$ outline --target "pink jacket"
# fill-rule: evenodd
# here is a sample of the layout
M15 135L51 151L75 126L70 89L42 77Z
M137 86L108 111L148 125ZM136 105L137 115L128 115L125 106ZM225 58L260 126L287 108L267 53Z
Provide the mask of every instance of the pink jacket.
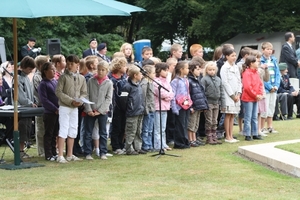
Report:
M169 90L169 92L165 90L162 88L160 89L161 93L161 110L164 111L170 110L170 103L173 98L174 98L174 94L172 90L172 88L170 84L167 80L167 79L162 77L159 77L155 78L155 81L156 81L167 89ZM155 83L154 82L155 102L155 110L159 110L159 94L158 85Z

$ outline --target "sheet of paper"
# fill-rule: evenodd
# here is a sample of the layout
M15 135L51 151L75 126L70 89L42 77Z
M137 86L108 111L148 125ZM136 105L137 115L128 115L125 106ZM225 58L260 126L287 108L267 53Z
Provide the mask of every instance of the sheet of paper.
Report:
M95 104L95 103L90 101L83 97L81 98L75 98L75 101L78 102L89 104Z

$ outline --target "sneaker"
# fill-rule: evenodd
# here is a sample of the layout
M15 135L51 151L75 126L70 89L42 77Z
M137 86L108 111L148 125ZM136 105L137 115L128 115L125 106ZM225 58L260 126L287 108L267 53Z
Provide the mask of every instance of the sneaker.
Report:
M277 133L279 132L274 129L275 128L270 127L268 129L269 133Z
M233 138L234 142L239 142L240 140L234 138L234 140Z
M68 161L62 156L58 156L56 161L59 163L68 163Z
M261 132L258 134L264 137L267 137L268 135L263 132Z
M118 149L112 153L115 153L113 154L121 155L125 154L125 151L121 150L122 149Z
M262 130L261 128L261 133L266 133L264 134L269 133L268 129L264 128Z
M24 159L31 158L33 157L29 155L23 151L22 152L21 150L20 155L21 160L23 158Z
M87 155L85 158L88 160L93 160L93 157L91 155Z
M239 134L240 135L244 136L244 135L243 131L240 131Z
M56 161L57 157L56 156L52 156L50 157L49 157L45 160L50 161Z
M126 152L126 155L139 155L139 153L135 151L129 151L131 152Z
M230 140L225 139L225 142L230 143L234 143L238 142L238 141L234 139Z
M104 154L100 156L100 159L104 160L108 159L105 154Z
M142 150L138 150L138 152L137 150L138 154L147 154L147 152Z
M82 159L77 157L74 155L73 155L69 157L66 157L66 160L70 162L71 161L81 161Z
M107 156L105 157L112 157L114 155L109 153L108 153L104 154Z
M199 146L195 141L191 141L190 144L191 147L199 147Z

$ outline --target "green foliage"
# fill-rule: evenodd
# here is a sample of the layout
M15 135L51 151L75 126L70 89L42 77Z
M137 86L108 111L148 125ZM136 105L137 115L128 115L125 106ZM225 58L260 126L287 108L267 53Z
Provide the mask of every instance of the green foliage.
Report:
M18 19L18 48L27 43L27 38L32 36L37 38L37 42L36 46L41 46L44 54L46 47L46 39L55 38L59 38L62 43L62 51L64 54L75 53L81 55L81 51L88 47L88 43L90 36L97 37L99 42L104 41L108 44L109 56L119 49L119 45L125 41L131 43L140 39L150 39L154 51L154 55L160 55L161 44L165 39L169 39L173 43L175 39L179 38L184 39L188 47L192 44L199 43L205 46L215 47L234 36L240 33L251 33L287 31L300 31L300 6L297 0L288 1L282 0L251 0L247 1L233 0L126 0L120 0L120 1L142 7L148 12L132 13L132 16L126 17L108 16L110 17L93 16L71 17L49 17L34 19ZM12 51L13 38L12 31L12 19L4 18L0 18L0 36L5 38L8 52ZM114 34L119 35L119 37L115 38Z

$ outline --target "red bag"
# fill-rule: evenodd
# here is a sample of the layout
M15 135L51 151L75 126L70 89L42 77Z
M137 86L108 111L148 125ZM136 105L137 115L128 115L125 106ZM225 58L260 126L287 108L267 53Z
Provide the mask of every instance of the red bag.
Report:
M180 106L181 106L182 109L186 110L190 108L192 106L193 102L188 96L178 96L176 99L176 103Z
M190 108L192 106L193 102L190 98L189 95L187 95L180 95L176 97L176 102L182 109L186 110ZM186 80L187 91L188 89L188 94L189 94L189 87L187 82Z

